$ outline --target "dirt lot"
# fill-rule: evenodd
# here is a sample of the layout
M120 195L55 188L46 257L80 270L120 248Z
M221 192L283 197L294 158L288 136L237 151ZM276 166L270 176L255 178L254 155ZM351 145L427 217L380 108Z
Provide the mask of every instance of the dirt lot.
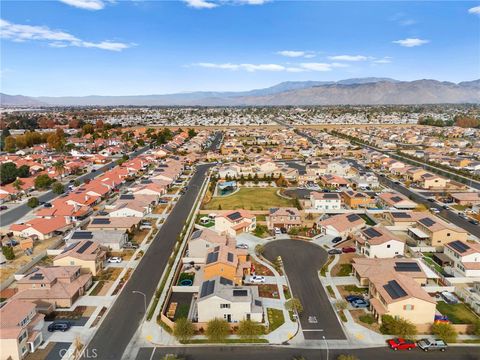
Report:
M354 320L354 321L363 326L378 333L380 333L379 328L380 328L379 324L375 322L371 324L366 323L359 320L360 317L368 314L365 310L361 309L357 309L355 310L350 310L350 312Z
M278 286L273 284L260 284L262 285L258 285L259 292L259 296L262 297L268 298L279 299L278 288Z
M267 276L273 276L273 272L265 266L253 260L252 261L252 265L254 265L255 269L255 273L256 275Z

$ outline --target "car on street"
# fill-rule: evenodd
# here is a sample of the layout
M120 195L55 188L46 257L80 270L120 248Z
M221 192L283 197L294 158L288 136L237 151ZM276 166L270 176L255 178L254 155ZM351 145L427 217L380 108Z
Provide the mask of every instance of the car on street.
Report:
M478 220L474 219L469 219L469 222L474 225L478 225L480 224Z
M449 208L449 206L447 205L443 205L442 208L446 210L450 209Z
M4 205L3 205L1 206L0 207L0 211L2 211L8 209L8 207Z
M341 249L343 253L352 253L356 252L356 249L352 247L344 247Z
M361 296L357 295L348 295L345 297L346 301L351 302L357 300L363 300L365 299Z
M265 277L263 276L262 276L255 275L251 276L249 280L251 284L252 283L265 283Z
M368 303L370 302L364 299L358 299L350 302L353 307L356 308L368 308L370 304Z
M50 203L45 203L42 205L46 208L51 208L52 206L52 204Z
M328 254L331 255L342 254L342 250L340 249L330 249L329 251L328 249Z
M160 198L159 203L164 204L168 203L168 200L162 199L161 200Z
M111 257L107 259L107 262L110 263L120 263L122 262L122 258L120 257Z
M237 244L236 247L238 249L248 249L249 247L248 245L244 243L239 243L241 244Z
M411 350L417 347L414 341L403 339L405 338L396 338L392 339L386 340L390 348L396 351L397 350Z
M332 239L332 243L340 243L338 242L342 241L342 238L340 237L336 237Z
M428 198L427 200L430 202L435 202L435 198Z
M48 325L48 330L49 332L60 331L64 332L70 329L72 324L68 321L63 321L58 320L60 321L55 321L52 323Z
M430 211L436 214L440 213L440 210L436 208L432 208L434 207L430 208Z
M443 340L439 339L432 340L428 339L422 339L417 342L418 347L422 350L424 351L435 350L445 351L448 346Z

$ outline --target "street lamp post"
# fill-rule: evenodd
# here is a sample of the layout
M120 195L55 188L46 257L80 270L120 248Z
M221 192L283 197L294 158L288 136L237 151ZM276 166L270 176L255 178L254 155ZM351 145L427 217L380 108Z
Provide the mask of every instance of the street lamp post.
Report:
M329 350L328 343L324 335L323 337L322 337L325 343L326 347L326 360L328 360L329 356Z
M133 289L132 293L137 294L139 294L143 296L144 300L144 314L146 318L147 311L146 296L146 294L140 291L134 290Z

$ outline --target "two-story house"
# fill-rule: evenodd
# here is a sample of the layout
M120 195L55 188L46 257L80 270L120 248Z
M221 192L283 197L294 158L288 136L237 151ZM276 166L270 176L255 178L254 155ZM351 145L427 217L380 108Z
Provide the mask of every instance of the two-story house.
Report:
M392 258L399 255L404 255L405 242L396 236L384 226L380 225L376 225L376 226L368 228L357 233L354 237L357 252L371 258Z
M446 244L444 248L444 254L448 256L452 261L454 270L458 272L463 277L480 277L480 244L477 242L467 242L456 240Z
M327 212L334 210L340 210L342 202L340 194L338 193L311 192L310 195L311 208L315 210Z
M66 246L62 253L56 256L53 260L53 266L80 266L84 271L88 271L95 277L103 268L106 257L106 250L97 243L90 240L82 240Z
M245 210L234 210L223 214L217 215L215 218L215 224L214 228L218 233L225 234L231 237L234 237L238 234L245 232L249 232L255 230L256 226L256 216Z
M276 227L279 228L284 228L288 229L292 227L296 227L301 226L302 222L300 213L297 208L289 207L283 207L279 208L269 208L269 214L266 219L267 221L267 226L270 231Z

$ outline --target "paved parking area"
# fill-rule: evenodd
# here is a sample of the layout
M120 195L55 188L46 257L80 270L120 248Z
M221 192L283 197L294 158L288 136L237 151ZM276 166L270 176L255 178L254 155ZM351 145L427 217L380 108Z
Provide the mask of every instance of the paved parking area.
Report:
M331 305L328 297L318 277L318 272L325 262L327 258L327 254L325 250L318 246L305 241L297 240L283 240L281 241L273 241L265 245L265 251L264 256L271 261L280 255L282 258L287 276L292 290L293 296L298 297L303 305L304 311L300 316L300 321L305 340L313 339L318 340L323 338L341 340L347 339L337 317Z

